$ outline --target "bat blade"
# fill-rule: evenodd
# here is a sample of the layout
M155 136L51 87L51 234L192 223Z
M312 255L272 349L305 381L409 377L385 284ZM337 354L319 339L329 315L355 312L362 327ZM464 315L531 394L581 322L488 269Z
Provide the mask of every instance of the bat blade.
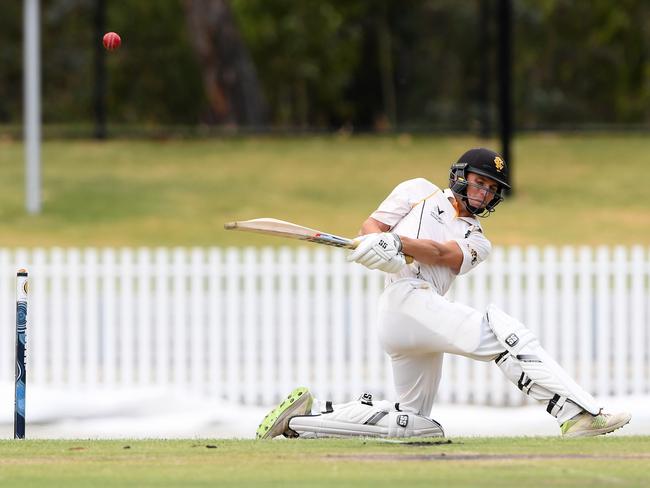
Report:
M342 248L353 249L357 246L357 242L351 239L323 232L293 223L273 218L258 218L249 220L228 222L224 224L224 229L259 233L312 242L325 245ZM412 256L405 256L407 264L414 262Z
M313 242L326 245L351 249L355 248L355 242L351 239L327 233L282 220L271 218L260 218L243 221L237 221L224 224L224 229L259 233Z

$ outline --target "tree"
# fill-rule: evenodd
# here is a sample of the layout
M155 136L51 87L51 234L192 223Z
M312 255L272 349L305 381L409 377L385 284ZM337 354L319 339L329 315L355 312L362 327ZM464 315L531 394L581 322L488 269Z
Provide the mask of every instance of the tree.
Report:
M202 73L203 84L210 107L209 122L233 125L261 126L267 119L267 109L255 68L247 47L243 40L227 0L183 0L191 43L198 58Z

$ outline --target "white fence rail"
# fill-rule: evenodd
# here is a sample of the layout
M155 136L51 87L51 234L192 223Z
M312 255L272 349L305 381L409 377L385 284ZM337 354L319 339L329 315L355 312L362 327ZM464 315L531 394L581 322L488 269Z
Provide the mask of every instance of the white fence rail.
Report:
M16 268L29 267L31 284L28 339L28 383L78 389L103 387L166 386L248 404L272 403L297 384L310 384L318 395L342 401L366 391L389 398L393 393L389 366L374 332L376 302L383 286L383 274L345 263L342 251L311 247L296 249L177 248L173 249L80 249L16 250L0 249L0 381L12 381L15 309L14 282ZM586 388L597 395L650 394L650 307L650 259L647 247L628 248L496 248L489 261L458 281L448 296L481 309L493 301L525 323L538 334L544 347ZM524 401L522 394L504 379L496 366L447 355L438 402L516 405Z

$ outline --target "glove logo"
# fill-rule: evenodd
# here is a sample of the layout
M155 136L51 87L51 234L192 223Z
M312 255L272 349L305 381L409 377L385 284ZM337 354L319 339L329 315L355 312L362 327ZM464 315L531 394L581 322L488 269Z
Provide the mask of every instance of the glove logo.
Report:
M519 339L516 334L512 333L505 339L505 343L506 342L508 346L513 347L518 343Z
M379 246L385 250L387 249L388 245L384 240L380 240L378 243Z
M407 415L399 415L398 417L397 415L396 421L397 425L404 428L407 427L409 419L409 416Z

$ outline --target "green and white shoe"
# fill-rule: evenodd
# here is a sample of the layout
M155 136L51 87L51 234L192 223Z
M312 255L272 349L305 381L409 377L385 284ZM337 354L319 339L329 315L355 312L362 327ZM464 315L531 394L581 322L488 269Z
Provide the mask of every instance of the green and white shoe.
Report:
M291 392L278 406L268 413L258 427L256 435L256 439L268 439L282 435L286 437L295 437L297 436L288 426L290 418L299 415L304 415L310 413L313 401L313 397L306 387L298 387Z
M563 437L586 437L606 434L624 426L630 421L631 417L629 413L625 412L613 414L605 413L601 412L594 416L586 411L565 422L561 426L561 430Z

